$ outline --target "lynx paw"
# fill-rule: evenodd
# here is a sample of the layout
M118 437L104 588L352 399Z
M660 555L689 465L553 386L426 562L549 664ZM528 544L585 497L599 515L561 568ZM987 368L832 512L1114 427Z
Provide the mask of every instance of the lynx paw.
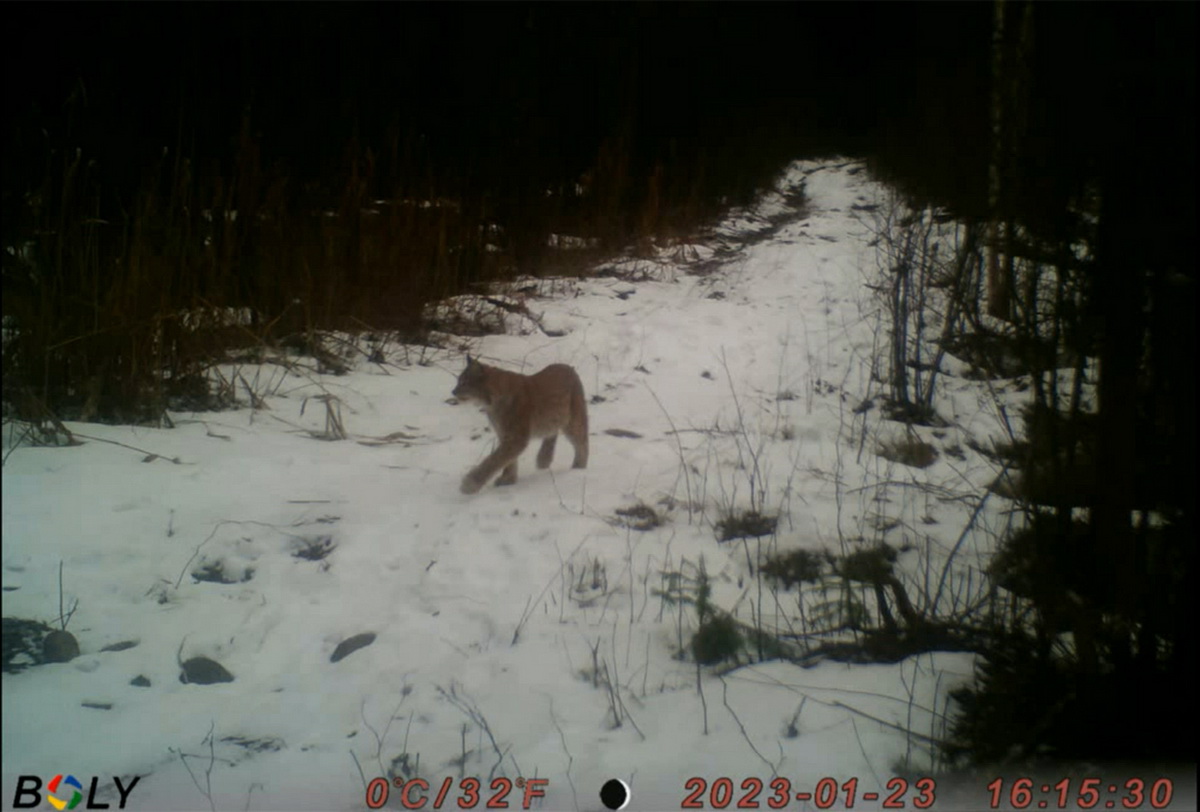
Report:
M461 481L460 489L461 493L468 495L478 492L482 486L481 482L470 474L466 474Z

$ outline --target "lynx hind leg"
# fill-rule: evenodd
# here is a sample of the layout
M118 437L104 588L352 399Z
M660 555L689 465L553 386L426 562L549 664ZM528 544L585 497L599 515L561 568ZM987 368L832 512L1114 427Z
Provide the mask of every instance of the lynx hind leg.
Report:
M505 486L515 484L518 478L518 474L517 470L518 466L517 462L513 461L504 467L503 471L495 483L496 486Z
M574 431L567 435L569 440L574 448L575 454L572 468L582 469L587 467L589 452L587 431L585 429L576 433Z
M553 459L557 439L557 435L546 438L542 442L537 457L536 464L538 469L545 469L549 467Z
M583 469L587 467L589 452L587 408L581 385L579 385L573 394L571 408L571 418L564 432L575 451L573 468Z

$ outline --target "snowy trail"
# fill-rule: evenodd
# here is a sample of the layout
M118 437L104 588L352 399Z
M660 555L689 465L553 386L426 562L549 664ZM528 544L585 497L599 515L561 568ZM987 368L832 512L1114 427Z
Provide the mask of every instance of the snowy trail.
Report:
M781 545L819 549L837 539L831 470L859 483L874 471L839 444L839 428L867 390L873 334L862 282L875 257L861 205L878 203L884 193L854 162L796 164L757 211L718 230L731 245L771 220L782 224L768 238L738 246L720 270L701 276L669 263L642 263L650 279L601 277L562 284L566 294L528 303L566 335L492 335L472 345L482 359L529 373L557 360L577 366L590 398L592 458L587 471L572 471L563 443L551 472L537 471L527 450L517 485L460 496L457 481L492 448L483 414L447 402L462 356L438 352L430 366L361 366L348 376L321 379L340 400L350 441L320 442L296 429L322 430L325 414L313 381L293 376L268 400L270 411L178 415L175 430L72 424L79 433L124 443L166 457L147 463L139 452L95 441L74 449L19 448L3 467L4 616L57 618L57 567L63 560L67 603L80 602L69 628L82 642L79 659L3 676L4 808L17 775L141 776L129 808L188 809L215 808L361 809L365 778L407 765L435 786L446 776L549 777L545 809L599 809L599 785L616 776L633 787L635 809L679 808L688 778L786 776L798 790L829 776L880 789L912 747L893 725L935 733L949 692L971 676L969 655L924 655L894 665L798 667L775 661L704 679L708 735L693 664L672 657L694 629L694 613L656 597L668 574L704 560L718 605L751 620L744 548L717 544L710 524L723 502L745 503L749 489L727 432L741 421L762 445L769 505L791 507ZM180 684L175 654L186 635L182 657L209 656L233 672L235 682L208 686ZM615 510L641 501L668 514L664 526L642 534L612 524ZM598 666L621 686L626 722L613 728L609 693L593 683ZM373 631L375 643L334 664L328 658L340 640ZM219 561L235 583L194 582L189 573ZM326 537L335 548L324 561L306 561L293 553ZM355 441L399 431L414 439L370 448ZM806 215L791 210L784 195L806 183ZM689 493L705 506L705 523L681 505ZM850 505L844 521L862 520L871 505ZM100 649L127 639L139 645L117 653ZM608 428L637 432L640 440L611 436ZM794 737L786 727L803 702ZM959 476L935 465L930 476Z

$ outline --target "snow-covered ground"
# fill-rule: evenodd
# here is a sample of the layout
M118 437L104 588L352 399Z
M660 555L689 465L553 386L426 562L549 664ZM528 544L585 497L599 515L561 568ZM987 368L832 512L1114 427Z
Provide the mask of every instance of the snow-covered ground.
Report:
M385 364L361 359L347 376L319 375L301 366L241 366L238 411L173 415L173 430L70 424L85 445L63 448L19 447L3 466L3 615L57 623L59 561L80 657L3 676L3 805L10 808L18 775L95 777L116 809L113 777L138 778L128 809L362 809L365 777L420 775L432 806L442 781L472 776L487 784L497 776L549 779L536 808L595 810L607 778L628 783L634 809L678 809L696 784L731 778L735 805L749 779L786 780L794 793L857 779L855 808L878 808L898 773L914 779L932 768L928 742L947 735L948 692L971 681L973 656L938 652L884 665L766 663L703 670L677 654L696 629L695 607L673 599L704 562L716 604L746 624L785 630L801 623L795 591L770 590L749 572L766 548L844 551L879 539L907 549L897 563L915 593L930 596L976 502L995 469L966 445L1005 436L981 384L946 375L937 404L950 427L916 431L943 453L928 469L906 468L874 454L900 427L854 409L880 389L871 368L879 353L878 314L866 282L877 267L867 207L887 197L855 161L796 163L756 210L736 212L705 243L664 251L662 260L628 260L593 278L511 285L508 334L447 342L455 349L384 347ZM527 451L517 485L461 496L458 481L493 445L483 414L449 399L467 347L485 362L528 373L558 361L576 366L591 400L590 466L574 471L564 442L550 471L537 471ZM996 496L985 504L952 560L941 606L967 598L1009 504ZM748 508L753 503L783 516L773 540L718 543L712 526L725 507ZM235 681L210 685L182 684L179 661L198 657L218 661ZM621 526L614 511L643 503L666 520L646 532ZM325 440L327 401L339 409L347 440ZM339 642L368 631L375 641L334 663ZM191 574L219 567L231 584L195 580ZM251 410L244 390L266 392L265 408ZM974 788L981 808L991 799L981 779ZM914 806L919 791L911 784L899 799ZM820 610L820 594L812 589L806 611ZM514 788L507 802L520 807L524 789Z

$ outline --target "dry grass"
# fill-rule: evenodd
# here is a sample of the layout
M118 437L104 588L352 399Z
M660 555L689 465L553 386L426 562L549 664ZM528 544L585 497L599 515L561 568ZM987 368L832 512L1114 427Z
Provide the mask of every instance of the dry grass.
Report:
M933 464L938 458L938 452L932 445L914 437L905 438L883 441L877 447L876 453L888 460L911 467L926 468Z

